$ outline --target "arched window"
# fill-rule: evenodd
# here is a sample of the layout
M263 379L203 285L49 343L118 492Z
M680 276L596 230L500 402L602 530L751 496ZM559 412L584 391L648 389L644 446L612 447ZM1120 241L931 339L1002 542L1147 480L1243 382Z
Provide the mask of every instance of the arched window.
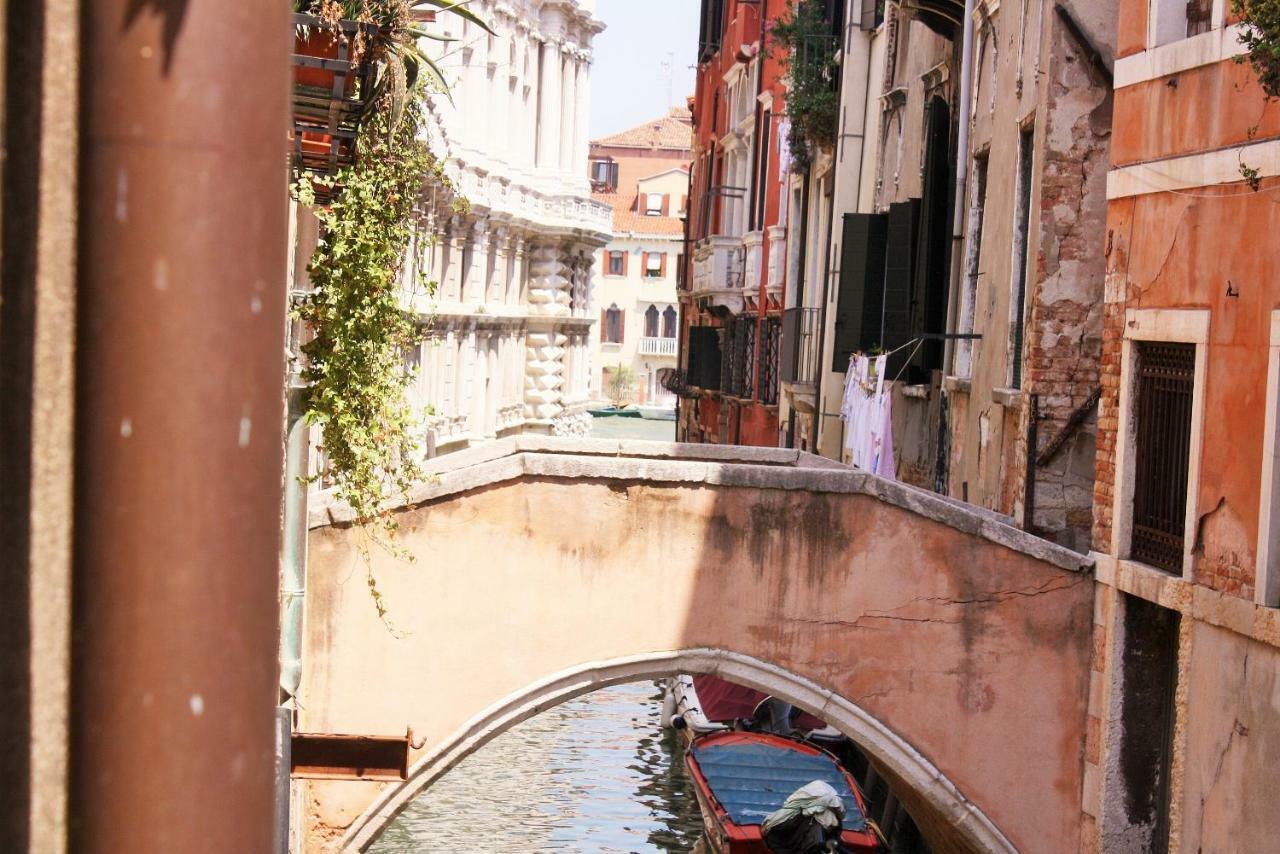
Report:
M678 315L674 307L669 305L664 311L662 315L662 337L667 338L677 338Z
M644 336L652 338L658 336L659 320L659 312L655 305L651 304L645 312L645 327Z
M623 326L624 312L615 304L611 304L609 308L603 312L601 332L601 341L608 343L621 344L623 340Z

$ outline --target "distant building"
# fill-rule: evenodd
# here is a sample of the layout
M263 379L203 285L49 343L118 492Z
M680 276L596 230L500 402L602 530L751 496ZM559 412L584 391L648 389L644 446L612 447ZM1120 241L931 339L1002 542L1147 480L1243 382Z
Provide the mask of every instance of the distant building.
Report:
M604 401L611 398L610 380L622 368L630 372L633 387L629 399L635 403L674 407L675 396L661 386L661 370L676 368L679 319L676 285L683 264L684 218L687 208L688 176L692 132L689 111L677 108L661 118L593 142L589 151L593 197L613 207L613 239L598 252L596 297L600 326L592 340L591 395Z
M685 311L681 358L682 403L676 433L681 441L773 446L780 444L778 405L782 295L784 282L787 217L781 183L790 166L785 155L785 123L783 58L765 51L768 27L787 14L787 3L761 4L729 0L702 0L696 90L693 107L695 133L688 224L688 248L681 298Z
M423 416L423 444L430 455L521 432L568 435L588 432L589 341L596 318L590 307L595 251L609 239L611 209L591 199L587 171L587 118L590 112L591 42L603 28L588 0L543 3L527 0L506 4L478 0L469 7L494 26L496 36L450 16L457 43L449 43L440 63L453 82L452 97L431 99L439 128L435 146L445 161L447 174L469 207L455 212L451 190L429 181L423 192L424 221L405 275L408 284L422 272L440 285L434 295L411 294L430 337L409 359L419 367L411 398Z

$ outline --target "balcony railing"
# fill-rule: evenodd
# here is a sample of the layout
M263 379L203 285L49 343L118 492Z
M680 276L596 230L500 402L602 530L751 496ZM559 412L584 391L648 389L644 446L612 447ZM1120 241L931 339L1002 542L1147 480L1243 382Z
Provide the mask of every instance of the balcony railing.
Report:
M821 353L820 320L820 310L816 308L790 308L784 312L782 326L782 381L796 384L816 384Z
M641 337L639 344L639 354L643 356L656 356L675 357L677 353L677 339L673 337Z

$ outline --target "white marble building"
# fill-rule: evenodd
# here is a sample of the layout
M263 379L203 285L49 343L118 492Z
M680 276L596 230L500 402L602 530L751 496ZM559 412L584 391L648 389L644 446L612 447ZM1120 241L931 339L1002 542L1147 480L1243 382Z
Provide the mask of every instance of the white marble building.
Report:
M440 62L452 82L452 98L434 97L433 147L446 160L448 176L470 208L456 210L454 193L434 182L423 188L423 224L406 272L406 288L428 331L428 340L409 358L419 366L411 397L424 419L424 444L431 455L513 433L585 434L589 429L590 333L599 314L592 304L595 251L610 239L611 208L591 199L587 168L592 38L604 28L593 14L594 0L473 0L469 7L494 25L494 36L454 16L442 15L438 26L456 38ZM413 291L421 275L440 284L434 296Z

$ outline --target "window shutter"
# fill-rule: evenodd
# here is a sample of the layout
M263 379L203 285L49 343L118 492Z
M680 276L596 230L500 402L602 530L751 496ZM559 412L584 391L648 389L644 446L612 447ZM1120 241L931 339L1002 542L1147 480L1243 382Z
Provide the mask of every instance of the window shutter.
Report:
M663 202L661 211L663 216L670 216L670 210L671 198L670 194L663 194Z
M694 386L708 390L716 390L720 389L721 367L721 357L719 333L715 327L705 326L690 326L688 330L688 380Z
M622 274L624 277L627 275L630 251L628 250L622 252Z
M869 344L878 344L884 351L890 351L904 344L912 338L912 301L917 250L920 199L891 204L887 217L886 250L882 315L879 333ZM908 350L897 354L888 362L889 377L896 376L904 364L909 354Z
M600 338L601 342L608 342L608 317L606 308L601 310L600 331Z
M880 11L880 0L861 0L862 5L860 19L860 28L865 31L874 31L879 25L881 16Z
M781 357L780 376L783 382L794 382L796 378L799 346L800 322L802 311L799 307L784 310L781 327Z
M618 316L618 344L624 343L625 337L625 309L619 309Z
M834 348L832 370L843 373L847 368L850 355L856 351L866 351L879 342L880 325L885 283L885 257L888 217L884 214L846 214L843 219L843 230L841 244L841 260L837 306L834 324Z
M660 262L659 273L660 277L666 278L666 269L667 253L659 253Z

